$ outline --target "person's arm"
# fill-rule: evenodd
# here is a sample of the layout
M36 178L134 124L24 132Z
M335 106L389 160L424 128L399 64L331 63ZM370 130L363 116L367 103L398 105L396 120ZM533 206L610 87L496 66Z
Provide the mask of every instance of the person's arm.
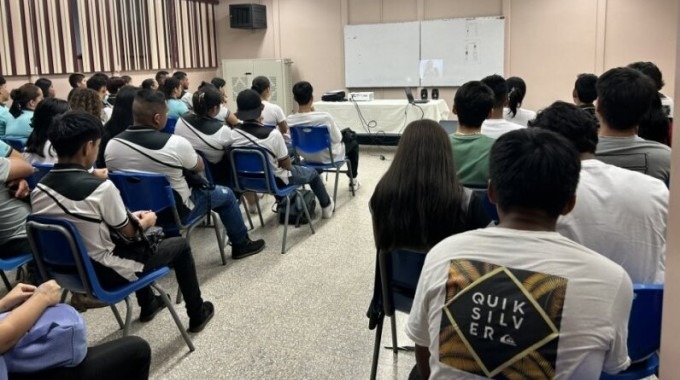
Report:
M288 125L286 120L283 120L277 124L279 131L283 134L284 134L288 133L289 129L288 130Z
M633 294L633 287L630 278L626 273L622 273L617 292L612 301L610 316L614 335L610 344L610 348L606 353L602 371L609 374L615 374L626 369L630 364L627 348L628 325L630 312L632 306Z
M286 157L278 160L279 167L280 167L286 170L290 170L291 166L291 160L290 156L288 156Z
M34 168L31 164L24 160L23 156L15 150L13 150L8 159L9 163L9 172L5 182L10 182L14 180L21 179L31 176L34 172Z
M430 375L430 371L429 360L430 355L429 348L418 345L415 345L415 354L417 367L423 379L428 379Z
M236 117L234 113L230 112L229 112L226 120L227 124L232 127L240 123L239 119Z
M143 231L144 231L156 224L157 218L156 214L151 211L137 211L133 213L133 217L135 217L139 223ZM118 229L118 233L119 232L126 237L131 238L135 238L137 235L137 229L132 221L128 221L126 225Z
M189 141L182 137L176 135L171 138L179 139L176 146L176 152L179 158L180 163L182 167L190 171L199 173L204 171L205 167L204 163L201 157L197 154L195 150Z
M27 300L10 312L8 316L0 322L0 353L4 353L16 345L17 343L35 323L47 308L59 302L61 295L61 288L53 279L40 285ZM22 286L22 283L17 286Z
M333 143L338 143L342 142L342 133L336 123L332 116L330 114L327 116L327 120L326 122L329 129L332 144Z
M283 136L277 129L271 132L277 135L273 142L273 152L277 156L278 160L279 167L280 167L286 170L290 170L292 163L291 159L288 152Z

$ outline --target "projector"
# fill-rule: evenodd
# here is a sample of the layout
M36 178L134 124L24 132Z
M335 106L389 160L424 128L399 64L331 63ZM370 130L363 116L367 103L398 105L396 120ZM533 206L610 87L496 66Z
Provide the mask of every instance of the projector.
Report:
M350 93L350 99L351 99L355 101L373 101L374 99L374 92L352 92L354 93Z

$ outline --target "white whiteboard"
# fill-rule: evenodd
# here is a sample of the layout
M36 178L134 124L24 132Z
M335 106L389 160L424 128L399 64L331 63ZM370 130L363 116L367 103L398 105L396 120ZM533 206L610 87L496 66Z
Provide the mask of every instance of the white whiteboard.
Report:
M405 22L401 23L367 24L363 25L346 25L344 30L345 44L345 80L347 88L394 87L419 86L420 22Z
M421 22L421 69L419 75L421 79L421 86L459 86L470 80L478 80L488 75L495 74L503 75L504 69L504 45L505 35L504 18L471 18L469 19L456 19L425 21ZM435 69L425 70L428 66Z

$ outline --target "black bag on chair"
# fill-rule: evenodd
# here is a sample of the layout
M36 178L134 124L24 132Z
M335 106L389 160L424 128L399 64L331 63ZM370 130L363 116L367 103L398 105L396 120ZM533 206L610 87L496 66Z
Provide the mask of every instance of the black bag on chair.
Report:
M303 200L307 206L308 211L311 218L314 218L315 214L316 203L315 196L311 190L301 190L298 192L293 193L290 197L290 207L288 224L295 225L296 227L302 224L308 224L309 222L304 212L304 209L302 205ZM279 219L279 223L285 223L286 201L286 197L278 201L276 209Z

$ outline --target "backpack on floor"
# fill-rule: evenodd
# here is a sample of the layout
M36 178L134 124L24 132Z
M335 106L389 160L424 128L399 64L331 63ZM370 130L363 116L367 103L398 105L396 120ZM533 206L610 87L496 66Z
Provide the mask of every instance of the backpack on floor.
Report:
M302 204L303 200L307 206L308 211L311 218L314 218L315 214L316 203L315 196L312 191L304 189L294 193L290 197L290 209L289 213L288 224L297 226L310 223L305 214ZM278 213L279 223L285 223L286 199L284 198L277 202L276 212Z

